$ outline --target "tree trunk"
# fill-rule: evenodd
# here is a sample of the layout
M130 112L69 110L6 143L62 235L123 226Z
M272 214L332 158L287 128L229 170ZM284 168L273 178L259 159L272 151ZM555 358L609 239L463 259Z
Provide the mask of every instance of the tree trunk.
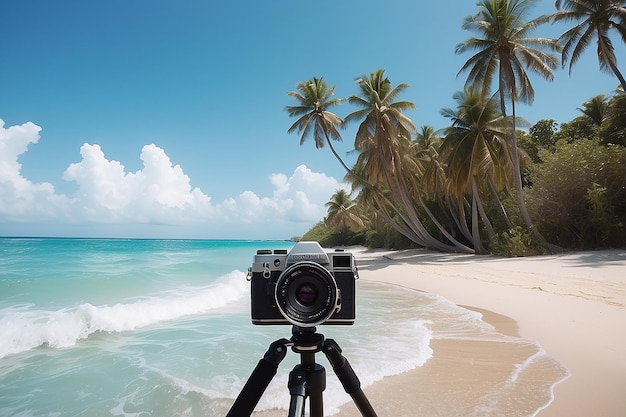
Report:
M477 184L475 176L472 176L471 183L472 181L472 191L477 202L478 211L487 231L488 236L490 243L495 237L495 232L493 227L484 209Z
M506 223L509 229L513 229L513 225L503 204L501 199L500 198L492 177L489 177L489 187L494 198L497 202L503 214Z
M516 119L515 100L512 100L512 121L513 127L512 138L514 173L514 178L517 204L522 217L528 230L533 232L534 226L526 207L523 194L519 153L516 130Z
M512 148L513 170L513 176L516 200L520 214L528 230L532 233L534 228L534 226L525 205L522 187L520 162L516 129L516 111L515 107L516 87L514 80L511 86L512 122ZM502 115L506 118L505 99L505 94L503 87L505 84L503 80L504 75L501 67L500 71L499 84L499 90L502 109Z
M472 207L471 212L472 232L474 247L477 254L483 254L486 252L481 242L479 225L478 221L477 204L476 196L472 193Z

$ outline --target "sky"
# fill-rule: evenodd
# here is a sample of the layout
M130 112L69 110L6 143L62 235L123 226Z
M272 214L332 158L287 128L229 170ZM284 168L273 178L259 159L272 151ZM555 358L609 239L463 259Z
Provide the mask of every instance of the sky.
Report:
M475 0L429 1L402 0L248 1L213 2L198 0L179 2L160 0L63 1L25 0L6 2L0 7L0 198L0 236L135 237L234 239L289 239L303 234L327 214L326 204L337 189L350 189L343 181L345 173L328 148L316 149L311 139L300 146L300 136L286 131L293 122L283 108L295 104L285 93L295 90L297 83L317 76L336 86L335 96L342 99L358 93L354 79L382 68L393 84L406 83L411 86L400 99L414 102L417 108L407 113L416 126L429 125L439 129L449 125L439 110L455 105L452 95L463 88L465 74L456 75L470 55L454 55L455 45L474 35L460 28L464 17L477 12ZM594 46L585 53L570 74L559 68L552 83L530 75L537 94L533 106L520 106L517 113L532 124L546 118L566 123L581 114L577 108L596 94L611 94L619 83L613 76L599 71ZM335 147L350 165L356 124L342 132L343 141ZM554 1L539 1L529 18L554 12ZM545 25L533 35L558 37L566 28ZM615 42L619 65L626 66L626 49L623 43ZM356 109L345 103L332 110L342 118Z

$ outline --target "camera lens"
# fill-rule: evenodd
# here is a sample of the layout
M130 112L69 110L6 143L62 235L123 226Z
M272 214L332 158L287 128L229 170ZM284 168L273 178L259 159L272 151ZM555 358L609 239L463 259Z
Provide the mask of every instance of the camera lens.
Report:
M296 291L296 299L302 304L306 306L310 306L314 303L317 297L317 293L314 287L310 283L306 283L298 287Z
M332 274L322 266L314 262L304 261L292 265L283 271L276 283L275 296L276 303L281 314L292 324L302 327L312 327L321 324L331 317L338 307L338 289Z

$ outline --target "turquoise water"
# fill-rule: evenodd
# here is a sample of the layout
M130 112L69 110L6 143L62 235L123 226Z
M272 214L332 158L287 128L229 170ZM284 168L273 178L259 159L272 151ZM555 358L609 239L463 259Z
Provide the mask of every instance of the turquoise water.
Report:
M257 249L291 249L292 242L184 240L75 239L28 239L0 238L0 417L71 416L94 417L122 416L126 417L169 416L210 417L225 416L244 383L273 340L291 337L291 326L253 326L250 320L250 285L245 276ZM430 342L440 339L481 343L518 359L501 365L501 378L477 384L476 400L461 405L462 415L499 416L505 415L534 416L553 400L553 387L569 375L566 369L534 342L500 334L477 313L460 307L438 296L369 281L357 280L357 318L354 326L318 326L318 331L338 342L365 387L392 375L419 368L435 357ZM287 375L300 358L289 351L256 410L288 409ZM324 396L325 416L335 413L341 405L350 401L322 353L316 358L327 370L327 386ZM463 394L450 400L462 402ZM434 401L424 397L420 402Z
M253 326L250 321L249 284L244 276L257 249L292 248L292 242L182 240L66 239L26 239L0 238L0 416L218 416L226 414L250 373L271 342L291 335L290 326ZM317 330L338 341L365 386L381 379L422 365L433 355L428 343L432 336L424 316L442 306L437 300L415 292L379 284L357 281L358 305L355 326L321 326ZM300 359L290 351L257 409L287 408L289 400L286 384L289 371ZM328 414L349 400L335 377L329 377L324 399ZM329 370L326 359L320 354L320 362Z

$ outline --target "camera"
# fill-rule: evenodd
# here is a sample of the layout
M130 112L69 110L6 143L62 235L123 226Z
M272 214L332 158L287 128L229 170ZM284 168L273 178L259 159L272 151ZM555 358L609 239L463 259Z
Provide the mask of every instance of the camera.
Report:
M355 281L358 277L356 265L353 255L340 249L332 251L325 251L318 242L298 242L292 249L258 250L248 271L248 279L251 283L251 313L252 323L256 325L270 325L291 324L301 327L313 327L321 324L340 325L350 325L354 323L356 302Z

